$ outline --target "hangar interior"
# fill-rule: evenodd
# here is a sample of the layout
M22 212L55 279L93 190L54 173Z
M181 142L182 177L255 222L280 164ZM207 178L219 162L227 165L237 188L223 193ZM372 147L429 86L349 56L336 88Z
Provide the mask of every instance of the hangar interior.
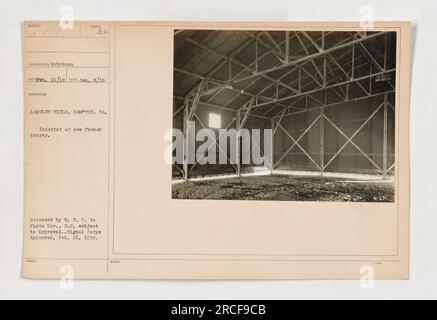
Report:
M176 30L174 38L174 78L173 127L184 131L184 164L173 164L173 198L279 200L383 201L393 201L395 162L396 32L282 31ZM204 128L225 129L271 129L273 133L273 153L269 165L242 164L240 157L235 164L187 164L187 124L194 120L197 130ZM238 138L236 147L241 155L241 142Z

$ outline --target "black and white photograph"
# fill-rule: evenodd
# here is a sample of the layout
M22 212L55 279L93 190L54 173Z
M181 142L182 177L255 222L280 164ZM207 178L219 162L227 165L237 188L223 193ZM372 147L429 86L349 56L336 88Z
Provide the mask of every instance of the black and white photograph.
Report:
M2 24L0 130L0 300L152 300L144 312L156 319L275 318L284 311L290 312L290 300L433 300L437 298L437 205L435 199L437 175L433 160L437 158L437 107L436 55L437 1L353 0L276 0L260 1L141 0L107 1L22 0L0 2Z
M396 144L396 117L397 33L380 31L234 30L176 30L174 34L174 47L172 193L172 199L360 202L395 202Z

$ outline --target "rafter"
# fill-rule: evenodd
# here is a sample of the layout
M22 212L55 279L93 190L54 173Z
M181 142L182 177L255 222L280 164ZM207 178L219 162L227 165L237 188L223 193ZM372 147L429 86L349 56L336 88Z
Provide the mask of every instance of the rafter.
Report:
M310 54L309 50L308 49L303 42L301 38L297 32L295 32L295 34L304 51L305 51L308 57ZM320 77L322 80L324 77L324 76L317 65L316 64L314 60L315 59L311 59L309 60Z
M282 80L285 77L297 70L300 73L302 71L313 81L322 88L322 84L309 72L304 67L305 64L310 63L307 61L302 64L298 66L296 66L290 71L285 74L278 79ZM298 91L301 92L303 88L306 88L311 83L305 84L307 85L302 85L301 81L305 79L299 74L298 78L289 85L295 86L297 81L299 87ZM325 33L319 38L315 41L322 41L324 48L326 36L331 33ZM338 42L333 46L341 45L350 40L351 39L345 39ZM268 110L265 114L269 113L271 109L273 109L282 105L278 103ZM348 52L345 52L339 57L342 58L348 54ZM334 91L340 96L338 92L336 92L336 88L330 88ZM272 83L264 89L270 88L273 83ZM341 86L337 88L341 91ZM300 49L300 51L304 51L304 49ZM295 34L292 35L296 38ZM353 35L350 36L354 39ZM282 94L282 89L281 92Z
M338 62L331 54L328 54L327 56L337 67L346 77L346 78L350 80L354 80L354 78L349 75L349 74ZM368 95L372 94L371 93L370 91L366 91L368 90L358 81L355 83Z
M240 94L245 95L251 98L255 97L256 95L251 93L244 90L238 89L228 84L223 81L213 78L208 78L204 76L182 70L176 67L175 66L174 71L183 73L192 77L196 78L200 80L208 81L208 83L213 84L217 86L214 90L220 90L220 88L225 88L229 90ZM265 100L266 101L270 101L273 99L272 98L261 96L258 95L258 97ZM192 89L187 95L188 98L193 93ZM198 84L194 87L194 91L197 88ZM228 107L227 103L224 107Z
M284 73L284 77L287 76L293 72L297 70L300 72L303 71L306 75L320 86L322 86L320 82L319 83L317 79L315 79L313 75L304 68L304 65L309 62L307 61L301 65L296 68L285 74ZM298 91L300 92L309 85L311 84L311 82L304 85L301 84L301 81L304 80L304 76L303 78L299 73L299 75L296 80L295 80L289 85L296 86L296 81L299 87ZM343 54L342 53L341 58L347 55L349 53L347 52ZM339 44L343 43L345 41L341 41ZM341 86L337 88L341 89ZM326 33L325 36L326 38ZM316 39L319 40L321 39Z
M299 71L306 62L299 66L296 66L290 71L286 73L277 79L281 81L295 71ZM260 93L261 94L272 87L275 83L272 82L263 89ZM294 86L298 82L299 86L301 83L301 75L299 78L288 85ZM328 32L321 35L323 36L316 40L324 42L325 37L332 32ZM287 40L297 36L293 33L293 35L289 36L286 35L287 39L279 44L281 45L287 42ZM268 51L263 55L269 54L274 48L267 45L264 45ZM245 91L248 88L253 84L259 80L256 77L249 85L244 88ZM235 95L229 102L229 103L233 101L240 95ZM255 36L248 32L245 32L250 36L255 39ZM303 49L297 50L297 54L303 51ZM303 57L291 57L290 58L300 59ZM336 44L337 45L344 43L344 40ZM242 70L239 75L235 76L236 79L244 70ZM298 91L300 92L302 88L299 88ZM282 93L283 89L277 94ZM313 77L309 72L308 75ZM280 61L280 65L284 62ZM282 106L279 103L278 106Z
M375 65L381 71L385 70L384 69L378 62L375 57L371 54L365 45L361 42L362 43L359 43L360 48L362 49L369 58Z
M305 61L305 62L298 66L296 66L290 71L283 75L285 76L279 78L281 79L298 70L300 74L304 70L304 72L311 80L315 82L321 87L321 83L309 72L304 67L305 64L309 63L309 61ZM304 79L308 79L299 74L299 75L296 80L289 84L292 86L296 86L296 81L299 87L298 91L300 92L305 88L311 84L311 82L308 83L304 85L301 83ZM318 41L322 41L323 45L325 42L326 36L330 34L330 32L326 33L321 35L323 36L315 40ZM336 46L341 45L345 43L351 39L344 39L333 45ZM276 108L277 107L281 104L277 104L272 107L272 108L268 110L266 114L272 109ZM348 54L348 50L339 57L342 58ZM301 48L299 51L300 52L305 50ZM354 39L354 35L351 35L352 39ZM282 94L282 90L281 89L280 94ZM341 86L337 88L341 89ZM336 88L331 89L335 90Z
M322 52L323 50L323 48L318 45L308 34L308 33L304 31L302 32L301 32L313 45L319 52Z
M281 106L280 104L276 104L271 107L264 115L267 114L273 109L277 108ZM333 90L331 91L336 91L337 88L341 90L342 86L341 85L337 87L330 87L327 89ZM348 100L348 95L346 90L345 94L346 98L343 98L340 94L336 92L342 100ZM299 82L304 79L298 79L301 78L301 77L300 74L298 78L290 84L293 85L297 82ZM313 82L309 82L301 87L300 89L304 89L312 83ZM308 76L310 79L312 75L309 72ZM312 98L311 94L313 93L309 93L308 96ZM347 53L347 52L341 56L342 57L346 55ZM335 84L340 84L339 82L335 82ZM346 86L349 86L349 84L346 84ZM302 92L303 94L302 90L298 90ZM305 97L304 95L300 97ZM288 109L289 109L289 107L285 107ZM320 87L322 87L321 84ZM324 89L322 88L321 88L322 90ZM293 69L292 72L294 71Z
M197 41L185 36L181 36L182 39L187 42L192 44L193 45L198 47L203 50L207 51L219 57L225 61L227 63L233 63L237 65L252 74L256 74L256 70L251 68L251 67L246 65L235 58L235 55L232 57L225 55L224 55L209 47ZM295 89L281 82L279 82L280 85L288 89L294 93ZM260 76L270 81L276 81L276 80L272 78L265 74ZM178 71L184 71L180 69L179 69ZM235 81L235 79L233 79L231 82Z
M362 42L368 40L378 37L384 34L384 32L380 32L358 39L347 42L341 45L335 46L317 53L310 55L304 58L291 61L287 64L284 64L280 66L269 68L271 69L264 70L249 76L244 77L234 80L233 83L237 83L245 81L250 79L268 74L272 72L281 70L288 67L297 65L309 60L324 56L325 54L337 51Z
M276 42L268 31L263 31L262 33L266 36L275 47L280 54L283 55L283 53L281 48Z
M396 69L391 69L386 71L373 74L350 80L345 81L340 83L333 84L323 88L319 88L305 92L290 96L277 99L274 101L261 103L254 106L252 107L254 108L258 108L273 103L285 101L304 95L307 95L315 93L329 89L353 83L371 78L373 78L377 76L390 73L396 71Z

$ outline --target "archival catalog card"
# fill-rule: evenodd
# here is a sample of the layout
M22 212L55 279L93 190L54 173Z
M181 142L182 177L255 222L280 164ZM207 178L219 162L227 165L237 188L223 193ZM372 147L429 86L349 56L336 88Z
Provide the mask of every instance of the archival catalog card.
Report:
M349 23L78 22L70 23L32 21L24 23L25 202L23 276L30 279L59 278L68 275L81 279L409 279L409 112L411 41L410 22L376 23L372 26Z

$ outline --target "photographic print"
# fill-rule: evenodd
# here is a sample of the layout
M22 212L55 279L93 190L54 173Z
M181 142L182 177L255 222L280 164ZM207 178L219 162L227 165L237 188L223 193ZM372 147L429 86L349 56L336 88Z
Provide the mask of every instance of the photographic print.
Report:
M395 197L395 183L396 61L397 32L366 31L312 31L176 30L174 34L174 72L172 174L172 199L363 202L393 202Z
M66 263L74 268L75 277L82 279L361 279L368 274L375 279L407 279L409 275L409 124L411 24L406 22L380 22L366 28L359 23L235 22L175 22L83 21L73 30L64 30L56 22L30 21L25 24L24 43L25 179L23 276L30 278L58 278Z

